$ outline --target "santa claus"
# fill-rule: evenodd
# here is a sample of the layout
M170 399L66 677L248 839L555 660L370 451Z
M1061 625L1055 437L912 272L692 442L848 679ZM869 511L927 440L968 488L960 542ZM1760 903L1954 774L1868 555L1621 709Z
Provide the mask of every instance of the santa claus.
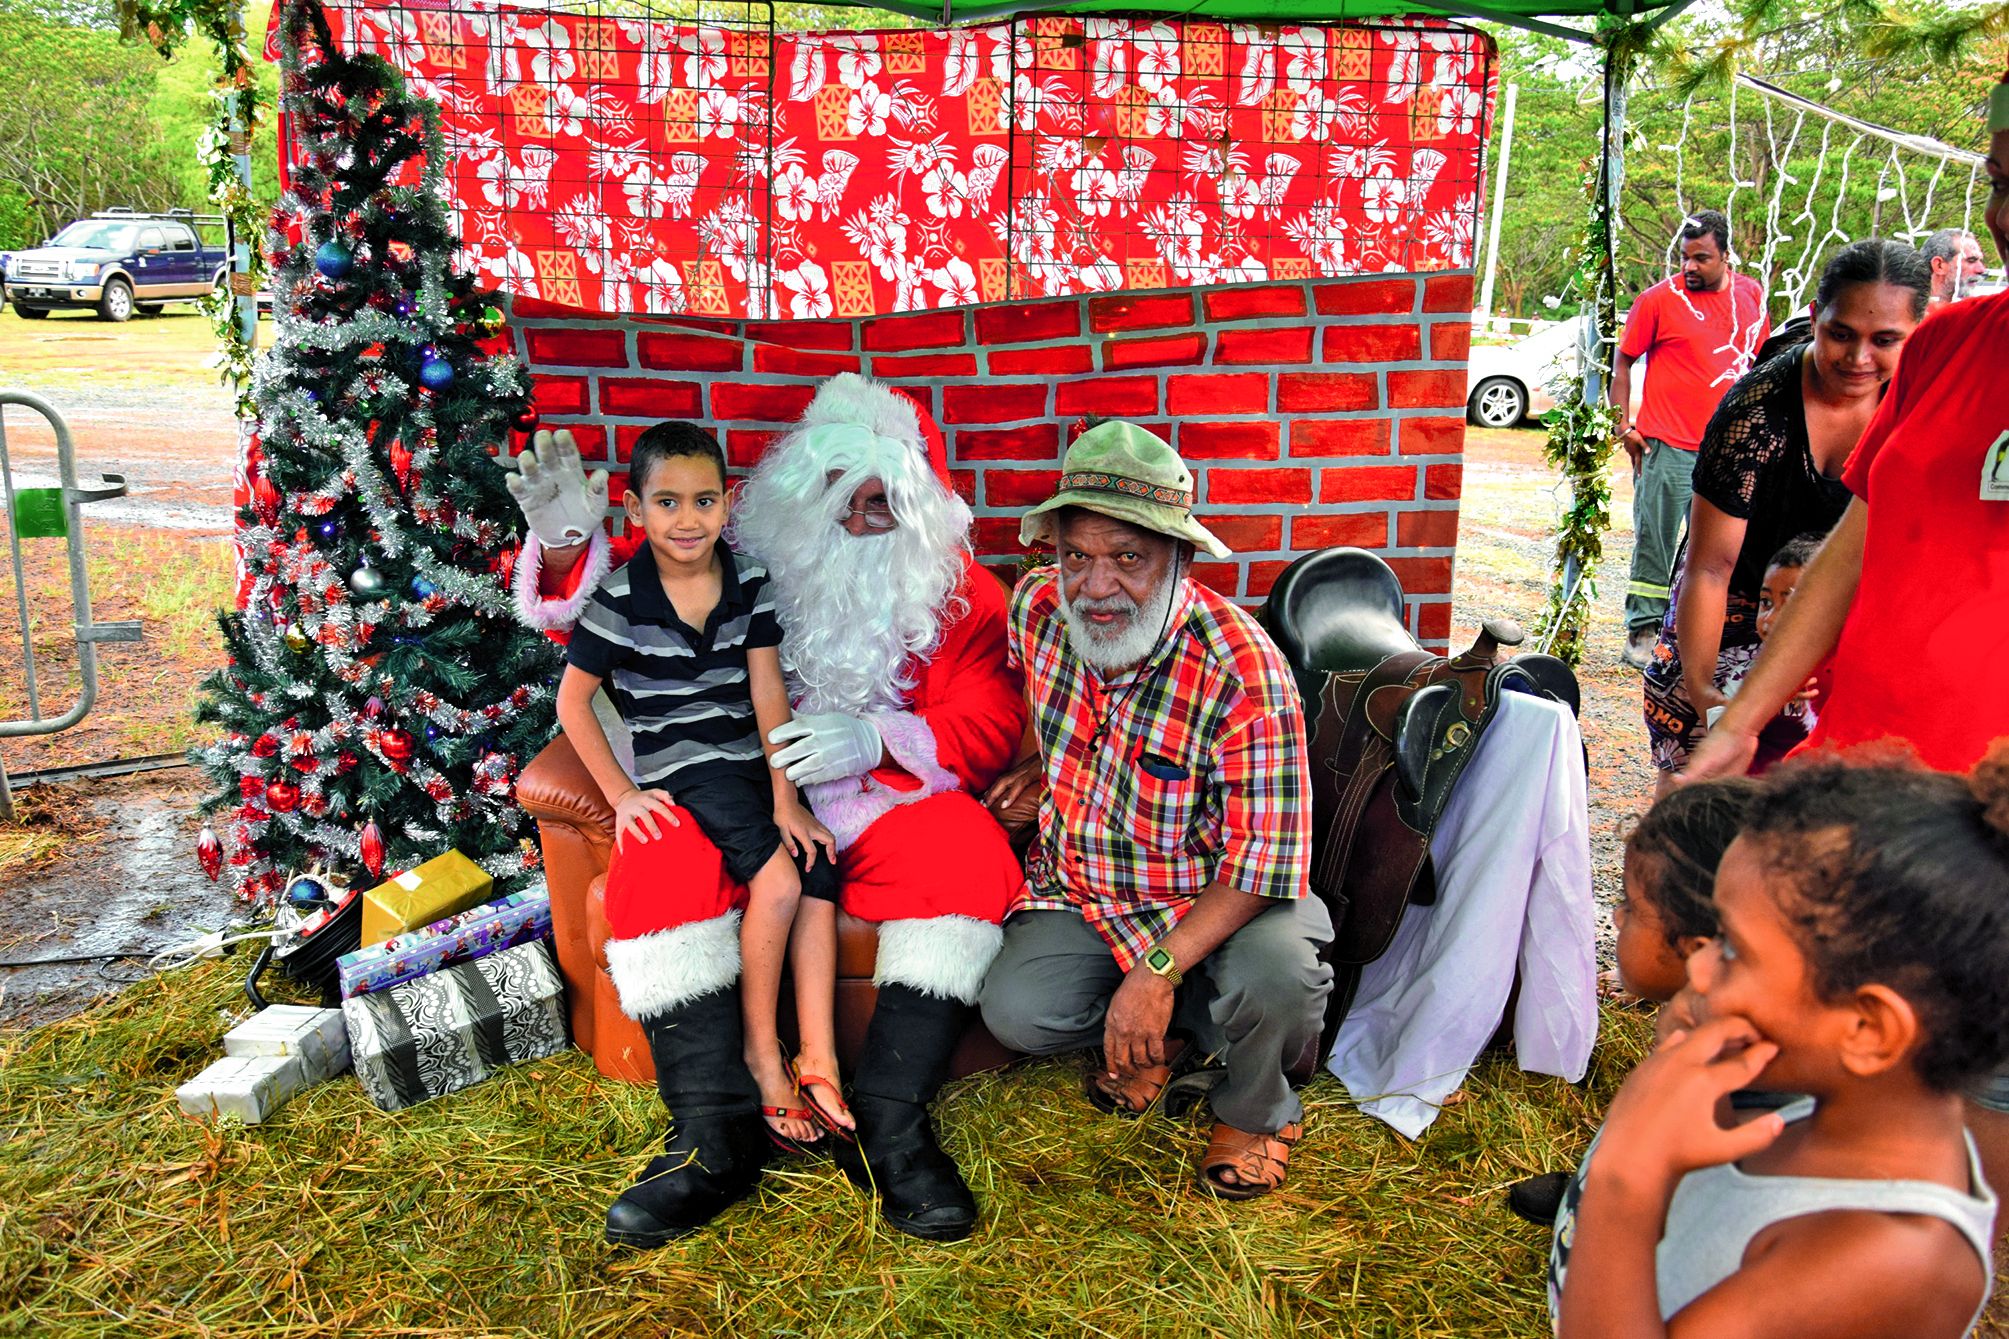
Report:
M927 1113L1001 939L1000 918L1021 877L1002 830L976 798L1011 762L1026 723L1020 678L1008 665L1004 591L971 557L969 507L951 490L940 430L910 398L851 373L823 384L799 423L770 450L739 492L730 538L771 573L795 713L775 757L837 838L844 909L878 925L877 1003L850 1091L858 1142L838 1145L839 1162L854 1182L875 1189L891 1225L927 1240L960 1240L975 1228L975 1202L955 1164L937 1143ZM769 1153L757 1087L742 1058L738 924L745 891L714 875L720 860L693 824L616 852L606 883L607 961L624 1009L647 1033L671 1125L664 1151L607 1212L609 1242L653 1247L701 1226L755 1187ZM606 472L586 476L568 434L539 434L510 483L535 538L516 569L516 595L525 621L562 637L609 566L624 562L641 540L605 535Z

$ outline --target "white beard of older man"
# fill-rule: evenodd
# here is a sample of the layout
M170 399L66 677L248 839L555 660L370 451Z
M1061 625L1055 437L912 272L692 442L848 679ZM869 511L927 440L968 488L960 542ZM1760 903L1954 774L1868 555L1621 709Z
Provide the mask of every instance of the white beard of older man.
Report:
M937 1145L927 1114L1000 940L1001 911L1021 880L1002 829L973 797L1001 773L1025 731L1020 677L1007 663L1004 591L970 556L968 507L950 489L940 433L910 399L849 373L822 386L800 423L769 451L743 487L730 536L770 572L796 716L775 733L773 762L798 784L838 843L842 908L878 926L877 1001L850 1090L859 1141L836 1146L847 1175L875 1191L892 1226L928 1240L956 1240L975 1230L976 1204L952 1160ZM766 1158L757 1092L740 1054L737 929L745 891L729 886L690 887L689 824L615 856L606 880L607 959L623 1008L647 1033L672 1126L666 1151L608 1211L609 1241L652 1247L700 1226L751 1189ZM561 633L624 544L599 529L606 482L587 478L575 451L541 437L511 486L544 547L530 546L518 566L517 597L525 621Z

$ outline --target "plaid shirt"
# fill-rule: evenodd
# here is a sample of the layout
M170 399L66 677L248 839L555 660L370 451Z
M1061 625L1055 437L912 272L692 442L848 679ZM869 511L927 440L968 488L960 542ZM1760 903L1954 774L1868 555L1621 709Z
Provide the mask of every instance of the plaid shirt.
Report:
M1074 909L1104 938L1124 971L1165 936L1209 884L1219 882L1258 896L1290 901L1307 895L1310 805L1303 714L1294 679L1281 653L1247 612L1189 579L1175 598L1169 632L1150 661L1132 673L1106 682L1074 654L1059 610L1058 574L1049 568L1025 576L1012 596L1011 660L1024 670L1044 765L1046 792L1039 809L1037 838L1026 858L1027 880L1009 910Z

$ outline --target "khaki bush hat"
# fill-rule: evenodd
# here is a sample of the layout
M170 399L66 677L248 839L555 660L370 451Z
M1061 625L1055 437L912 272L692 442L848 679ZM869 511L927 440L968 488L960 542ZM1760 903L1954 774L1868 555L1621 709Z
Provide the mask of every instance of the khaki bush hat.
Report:
M1057 511L1070 506L1092 511L1155 533L1186 541L1214 558L1229 558L1232 550L1193 518L1194 483L1192 475L1169 444L1137 424L1110 420L1084 432L1066 451L1055 496L1025 513L1020 525L1021 544L1054 544Z

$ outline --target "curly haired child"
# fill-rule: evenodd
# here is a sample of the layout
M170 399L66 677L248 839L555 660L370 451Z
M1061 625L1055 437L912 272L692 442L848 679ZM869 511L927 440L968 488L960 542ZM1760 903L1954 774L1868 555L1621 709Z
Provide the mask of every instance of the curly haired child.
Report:
M1955 1339L1978 1320L1991 1283L1990 1238L1997 1206L1965 1126L1962 1091L2009 1059L2009 741L2001 742L1970 777L1824 759L1770 773L1718 871L1714 899L1722 932L1687 963L1696 1026L1672 1032L1622 1087L1559 1215L1551 1261L1551 1300L1560 1339L1661 1336ZM1806 1097L1735 1125L1718 1122L1719 1099L1747 1086Z

